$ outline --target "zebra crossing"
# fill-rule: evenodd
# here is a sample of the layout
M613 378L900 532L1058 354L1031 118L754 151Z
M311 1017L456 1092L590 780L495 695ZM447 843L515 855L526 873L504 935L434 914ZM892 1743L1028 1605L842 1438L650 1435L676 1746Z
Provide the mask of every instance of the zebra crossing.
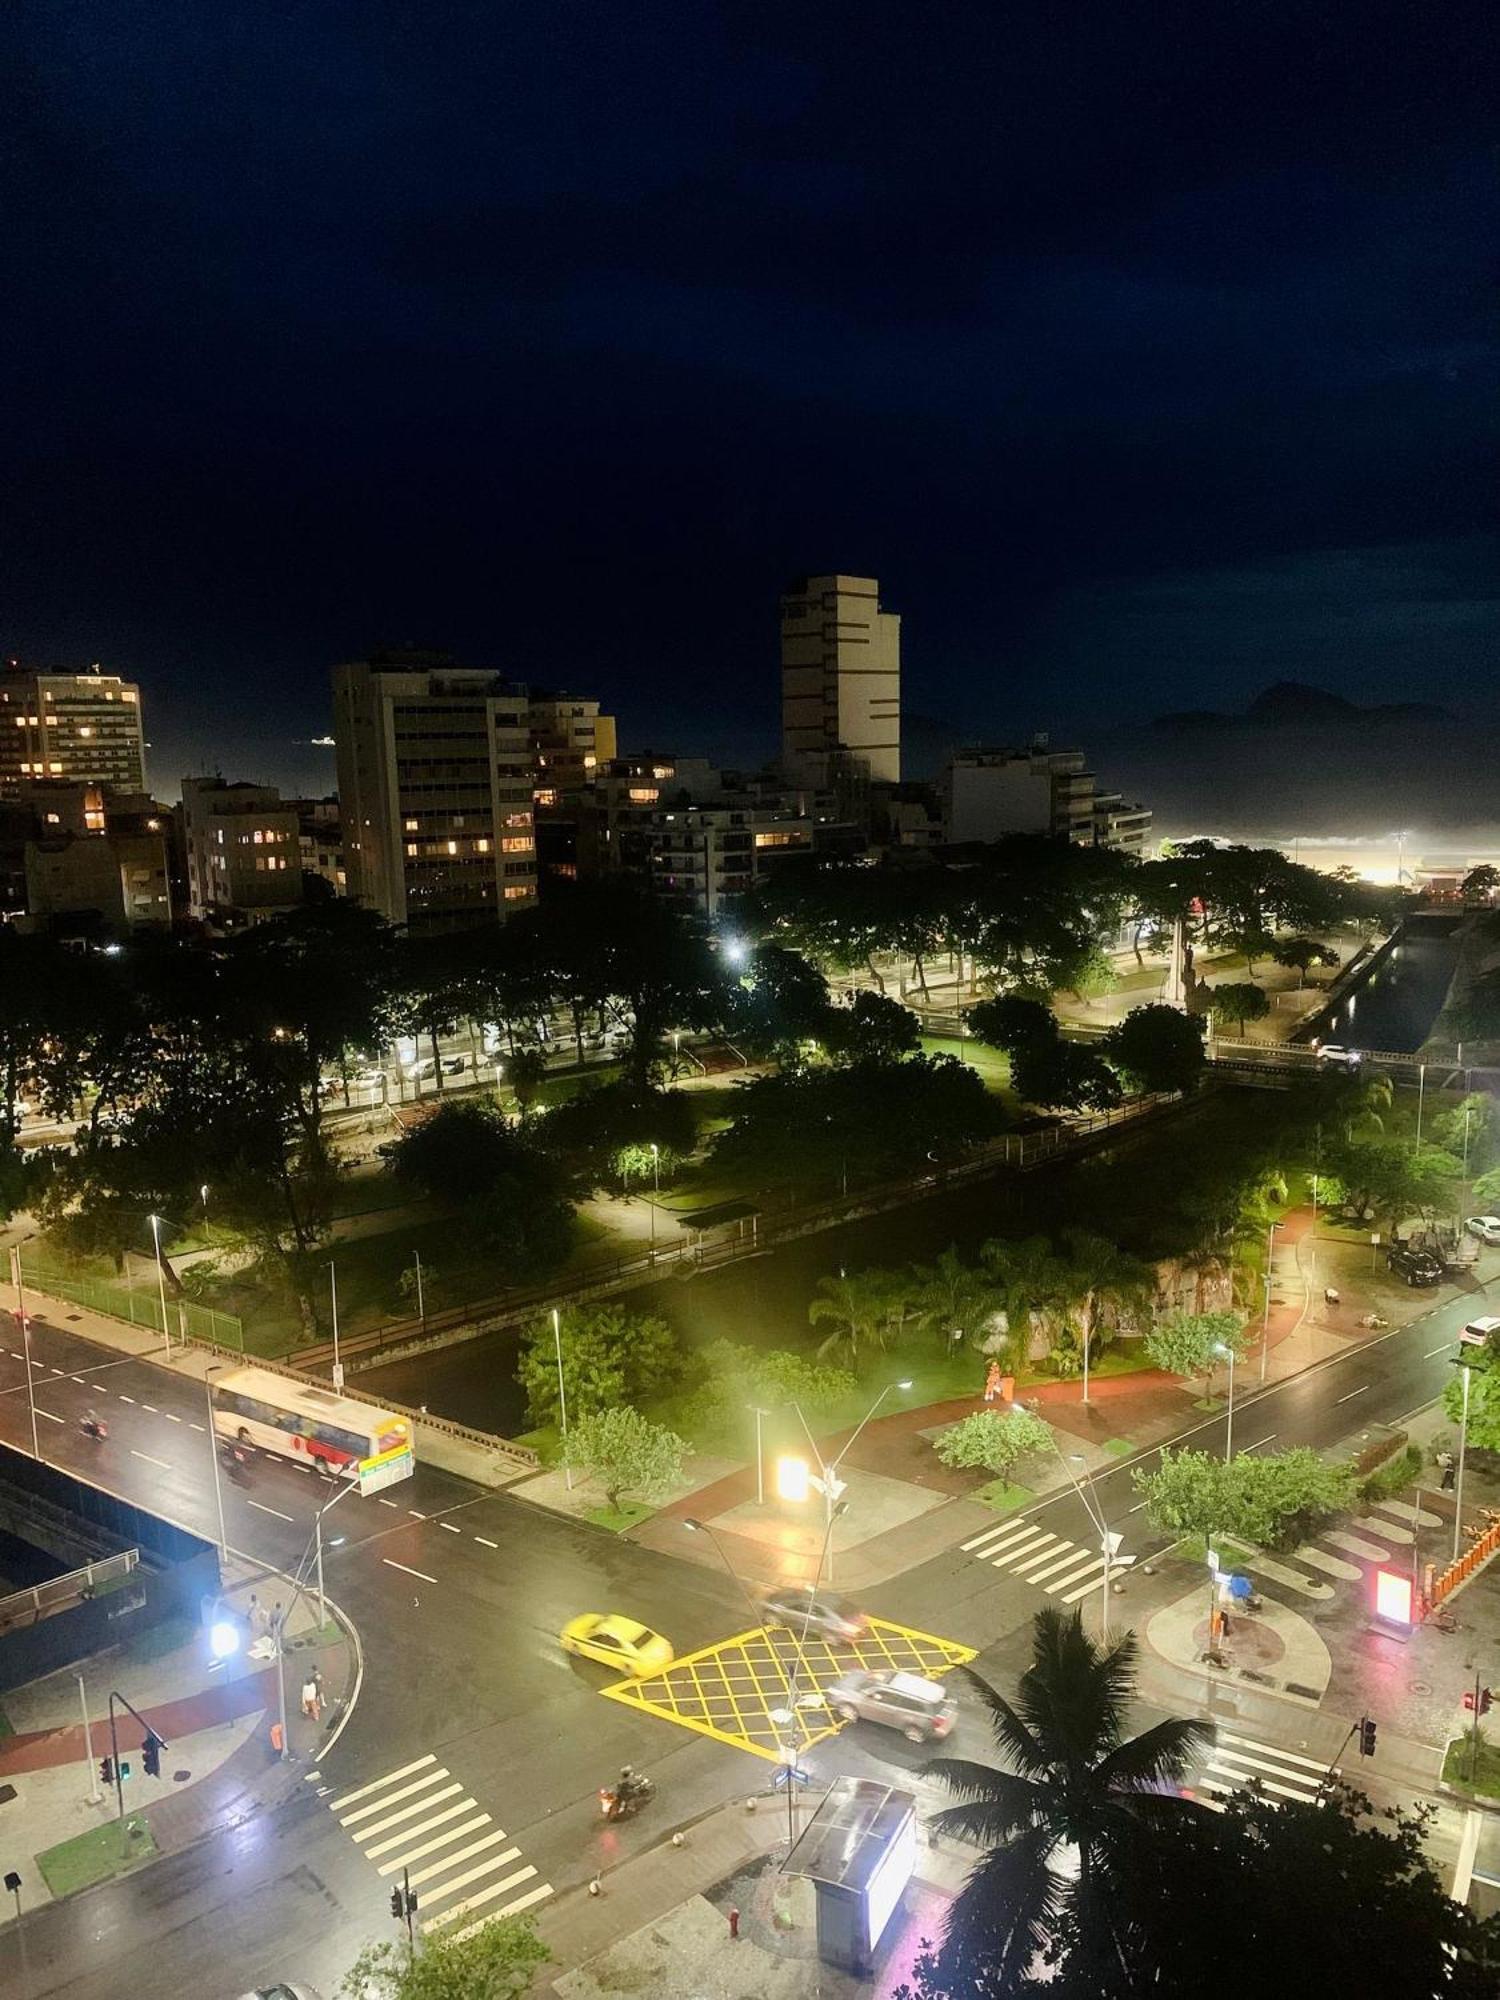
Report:
M1035 1519L1005 1522L961 1544L961 1550L996 1568L1021 1577L1070 1605L1102 1586L1106 1560L1101 1552L1093 1552L1070 1540L1044 1530Z
M504 1832L431 1753L336 1797L321 1788L334 1817L383 1877L399 1876L408 1869L423 1931L451 1938L467 1937L495 1918L515 1915L543 1901L553 1893Z
M1213 1747L1204 1760L1206 1774L1198 1788L1206 1803L1221 1809L1223 1800L1236 1790L1258 1789L1273 1802L1319 1803L1332 1768L1326 1762L1306 1757L1220 1726Z

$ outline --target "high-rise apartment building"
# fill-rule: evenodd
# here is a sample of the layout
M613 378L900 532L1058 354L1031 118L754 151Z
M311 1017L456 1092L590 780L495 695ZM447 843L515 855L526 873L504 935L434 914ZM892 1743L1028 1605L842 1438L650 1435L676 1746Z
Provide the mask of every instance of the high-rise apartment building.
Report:
M0 796L16 798L24 786L33 780L58 780L100 785L109 791L145 792L144 742L139 687L114 675L100 672L70 673L54 669L28 669L11 662L0 673Z
M347 893L414 934L492 923L534 902L537 890L528 692L488 669L459 667L448 654L407 650L336 666L333 673L337 761Z
M534 760L539 805L559 804L563 794L593 782L595 773L617 755L615 719L601 714L599 701L532 689L528 701L528 727Z
M836 778L841 760L853 764L868 781L890 785L900 782L900 617L880 609L877 579L837 574L799 578L780 599L783 760L790 774L812 774L817 783Z
M948 841L958 844L994 841L1011 832L1041 832L1078 844L1115 848L1140 856L1144 853L1153 817L1148 808L1127 804L1118 792L1101 792L1082 750L1052 748L1044 735L1025 749L1000 748L964 750L951 759L942 783L944 827Z

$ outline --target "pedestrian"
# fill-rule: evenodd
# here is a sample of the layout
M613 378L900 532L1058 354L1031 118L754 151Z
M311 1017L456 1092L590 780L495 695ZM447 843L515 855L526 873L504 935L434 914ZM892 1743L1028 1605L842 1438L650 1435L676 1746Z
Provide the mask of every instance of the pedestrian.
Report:
M256 1593L252 1593L249 1601L248 1620L252 1641L265 1635L270 1628L270 1615L266 1608L260 1601Z
M304 1716L316 1723L319 1719L320 1709L320 1694L316 1680L310 1677L302 1683L301 1704Z
M1001 1371L998 1361L992 1360L989 1364L986 1376L984 1390L984 1400L987 1405L993 1403L999 1394L1001 1382Z
M281 1601L276 1600L269 1619L269 1629L279 1642L281 1637L285 1620L285 1614Z
M1445 1450L1438 1455L1438 1464L1441 1470L1441 1490L1446 1491L1455 1490L1455 1462L1451 1453Z

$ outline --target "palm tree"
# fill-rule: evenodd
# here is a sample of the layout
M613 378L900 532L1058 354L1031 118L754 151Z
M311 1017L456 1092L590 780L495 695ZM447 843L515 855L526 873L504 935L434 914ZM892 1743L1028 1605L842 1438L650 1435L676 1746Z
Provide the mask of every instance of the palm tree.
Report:
M1063 1282L1081 1344L1083 1382L1082 1401L1089 1401L1089 1370L1092 1343L1102 1316L1107 1309L1148 1305L1154 1291L1155 1275L1149 1264L1123 1251L1106 1238L1075 1226L1062 1230L1062 1260Z
M833 1329L817 1350L821 1359L845 1347L851 1367L858 1364L862 1342L883 1348L889 1323L890 1298L884 1272L866 1272L850 1275L824 1276L818 1280L818 1294L809 1303L808 1318L814 1326L830 1321Z
M1020 1358L1025 1360L1029 1336L1034 1326L1046 1329L1050 1341L1064 1303L1063 1270L1050 1242L1045 1237L1037 1236L1023 1239L989 1239L981 1246L980 1259L983 1270L995 1289L1013 1339L1020 1336Z
M1149 1838L1153 1824L1169 1815L1205 1811L1163 1787L1180 1784L1196 1745L1212 1739L1211 1723L1169 1719L1132 1738L1124 1737L1125 1712L1133 1692L1137 1641L1131 1633L1107 1649L1084 1635L1080 1614L1048 1606L1034 1618L1034 1658L1019 1680L1014 1707L972 1672L970 1677L988 1709L995 1741L1010 1770L950 1757L927 1767L961 1802L933 1815L933 1826L977 1843L986 1850L950 1909L938 1962L953 1993L1025 1991L1028 1972L1054 1932L1062 1931L1083 1963L1068 1971L1098 1967L1103 1991L1130 1977L1124 1944L1134 1913L1111 1902L1115 1864L1125 1846ZM1057 1864L1076 1850L1076 1873ZM1082 1979L1068 1990L1097 1990Z
M945 1352L954 1333L961 1331L975 1338L996 1310L993 1290L973 1267L964 1262L955 1245L948 1247L930 1264L914 1267L916 1313L922 1325L937 1336Z

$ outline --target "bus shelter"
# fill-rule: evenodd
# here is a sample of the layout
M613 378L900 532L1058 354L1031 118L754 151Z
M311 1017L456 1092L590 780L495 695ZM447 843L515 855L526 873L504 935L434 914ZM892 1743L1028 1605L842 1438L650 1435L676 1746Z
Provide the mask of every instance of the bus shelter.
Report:
M915 1867L917 1844L916 1795L873 1780L836 1778L788 1855L784 1871L814 1884L819 1955L826 1964L859 1976L871 1974L882 1938Z

